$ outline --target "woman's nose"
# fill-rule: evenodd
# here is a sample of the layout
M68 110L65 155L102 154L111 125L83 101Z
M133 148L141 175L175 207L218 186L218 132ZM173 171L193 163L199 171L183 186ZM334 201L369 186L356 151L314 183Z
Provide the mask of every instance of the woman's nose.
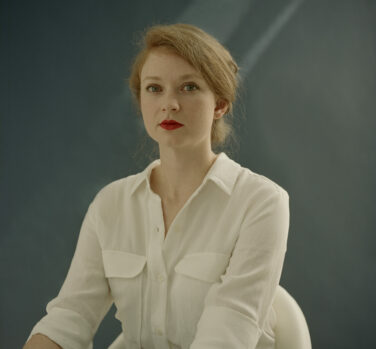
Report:
M170 93L171 94L166 95L162 103L163 103L162 107L162 111L177 111L180 109L180 105L178 99L174 94Z

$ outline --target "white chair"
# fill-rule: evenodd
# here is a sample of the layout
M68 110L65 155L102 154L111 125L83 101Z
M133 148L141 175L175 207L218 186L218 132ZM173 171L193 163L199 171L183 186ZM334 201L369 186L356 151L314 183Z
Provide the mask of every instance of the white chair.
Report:
M281 286L279 285L277 289L275 298L273 303L273 307L276 313L277 320L275 328L276 344L276 349L312 349L310 336L307 323L303 313L299 306L292 296ZM107 349L124 349L125 345L122 338L122 334L121 333Z
M276 295L273 303L273 307L276 313L277 320L275 328L276 345L276 349L312 349L310 335L307 323L303 313L301 309L295 300L280 284L277 289Z

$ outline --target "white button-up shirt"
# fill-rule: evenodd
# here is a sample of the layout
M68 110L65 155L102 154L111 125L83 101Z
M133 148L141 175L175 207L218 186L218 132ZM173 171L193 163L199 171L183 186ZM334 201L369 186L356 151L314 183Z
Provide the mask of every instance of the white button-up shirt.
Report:
M114 301L117 311L115 317L122 323L122 341L126 349L167 349L171 348L194 349L267 349L274 348L274 327L276 319L272 304L281 273L286 250L289 225L289 196L285 189L266 177L241 166L222 152L211 166L201 184L186 202L173 221L165 239L165 231L161 198L151 190L150 179L151 170L160 163L160 158L149 164L144 171L112 182L99 191L90 205L83 221L71 265L59 294L46 305L47 314L33 328L29 338L36 333L45 334L65 349L88 349L100 323Z

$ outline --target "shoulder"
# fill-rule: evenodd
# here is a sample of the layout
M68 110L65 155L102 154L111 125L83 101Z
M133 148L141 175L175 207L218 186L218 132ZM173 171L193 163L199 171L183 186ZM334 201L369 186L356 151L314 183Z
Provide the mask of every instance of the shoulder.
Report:
M245 245L244 238L247 242L247 236L252 239L251 241L257 241L256 245L260 248L265 248L279 242L286 248L290 217L289 199L289 195L286 189L277 182L266 176L245 168L239 178L241 183L239 190L241 196L242 210L242 222L241 224L244 229L245 234L242 241Z
M289 195L286 189L280 184L268 177L245 167L241 167L240 175L239 175L237 183L237 188L238 192L246 193L248 196L252 196L254 201L257 198L259 202L263 198L272 197L279 198L281 197L289 199Z
M289 195L287 191L279 182L264 175L256 172L246 167L242 167L232 194L231 205L237 208L237 213L246 225L250 222L261 221L267 218L279 223L287 222L289 218Z
M103 209L105 207L111 209L112 206L117 206L127 198L138 181L140 177L140 173L138 173L112 181L101 188L96 194L91 204Z

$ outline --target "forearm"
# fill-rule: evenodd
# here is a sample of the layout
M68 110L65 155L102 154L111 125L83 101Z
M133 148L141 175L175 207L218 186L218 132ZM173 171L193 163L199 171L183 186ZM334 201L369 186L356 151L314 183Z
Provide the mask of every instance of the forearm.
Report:
M57 344L50 339L46 336L42 334L38 333L38 334L33 335L28 342L24 345L23 349L62 349L62 347Z

